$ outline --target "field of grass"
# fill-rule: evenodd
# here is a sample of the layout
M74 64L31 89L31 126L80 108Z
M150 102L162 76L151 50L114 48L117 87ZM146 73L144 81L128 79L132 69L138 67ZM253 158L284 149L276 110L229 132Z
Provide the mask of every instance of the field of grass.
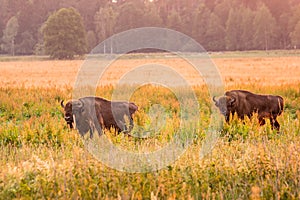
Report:
M234 86L240 83L249 85L254 84L262 86L279 85L283 85L299 81L300 73L300 57L297 52L275 52L251 52L245 53L233 52L221 54L216 53L210 54L212 61L218 69L226 86ZM22 58L18 57L14 59L10 57L0 59L0 86L20 87L56 87L60 88L74 86L79 69L85 64L83 60L59 61L43 60L45 57L38 57ZM99 81L99 85L103 85L116 84L119 79L127 72L131 71L136 68L147 64L168 66L183 76L192 85L204 85L203 79L195 69L195 68L183 59L163 54L152 54L147 56L139 55L125 55L111 64ZM96 73L93 71L88 71L87 78ZM141 75L143 75L146 79L148 74L154 71L153 70ZM211 76L209 70L205 76ZM98 61L102 62L101 57Z
M210 121L211 101L205 86L195 84L194 88L200 108L198 121L196 130L185 130L193 133L192 143L176 162L160 170L144 173L128 173L115 170L101 163L90 154L76 130L70 130L64 121L60 101L72 98L72 85L81 61L5 61L1 63L0 106L0 199L195 199L300 199L300 88L300 59L296 57L231 57L227 58L215 58L214 61L220 70L226 89L241 88L260 93L280 94L285 100L285 112L278 118L281 125L281 133L271 130L270 124L260 127L256 118L246 120L245 125L235 118L230 125L225 124L213 150L200 160L200 151L207 132L205 131ZM122 134L118 135L109 132L105 134L117 147L136 152L152 151L161 148L171 140L178 127L178 115L180 108L177 100L170 91L157 86L146 85L135 92L130 99L140 107L134 118L135 124L152 126L147 115L152 105L160 103L167 113L166 124L154 137L142 140ZM122 70L108 72L107 83L116 79L134 63L143 63L145 60L135 59L121 60ZM184 63L172 59L160 60L151 58L151 62L165 62L164 64L176 63L179 69L192 83L196 82L188 71L183 70ZM110 86L99 86L96 92L98 96L110 99L114 88ZM45 69L48 73L41 78L39 73L45 74Z

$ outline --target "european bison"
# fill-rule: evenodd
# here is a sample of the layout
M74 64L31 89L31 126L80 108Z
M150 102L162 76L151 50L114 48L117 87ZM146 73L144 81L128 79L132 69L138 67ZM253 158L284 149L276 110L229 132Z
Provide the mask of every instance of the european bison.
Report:
M133 122L132 115L136 112L138 108L135 104L131 102L113 101L109 101L103 98L97 97L84 97L77 100L73 100L69 101L65 106L61 100L61 105L64 109L64 117L66 121L70 128L73 128L74 119L76 127L81 135L82 136L89 131L90 133L90 138L92 138L95 128L100 136L102 133L102 129L110 129L112 126L118 132L124 131L125 132L129 132L133 127ZM128 119L129 123L129 127L127 127L126 118Z
M258 113L258 118L260 125L265 125L265 118L269 118L273 130L274 127L277 131L281 128L276 118L282 113L284 105L284 101L281 96L267 95L255 94L248 91L240 90L232 90L226 92L224 96L220 97L217 101L214 96L213 99L214 103L219 109L221 113L225 116L226 122L229 122L230 114L234 115L235 112L240 119L244 119L244 116L248 116L250 118L254 113Z

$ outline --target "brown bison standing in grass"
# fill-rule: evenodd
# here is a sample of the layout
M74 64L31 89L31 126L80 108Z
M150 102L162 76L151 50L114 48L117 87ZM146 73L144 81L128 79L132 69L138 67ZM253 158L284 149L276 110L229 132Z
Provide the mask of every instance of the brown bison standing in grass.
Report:
M239 118L242 119L246 116L250 118L254 113L258 113L258 118L260 125L265 125L265 118L269 118L273 130L274 127L277 131L280 129L280 125L277 120L277 116L281 115L284 105L284 101L281 96L267 95L255 94L248 91L240 90L232 90L226 92L224 96L220 97L217 101L214 96L213 99L214 103L219 109L221 113L225 116L226 122L229 122L230 114L234 115L235 112Z
M64 117L66 121L70 128L73 128L73 124L75 123L76 127L81 135L81 136L85 135L89 130L91 139L95 130L96 129L100 137L102 133L102 129L107 129L114 128L118 132L124 132L128 133L134 127L132 115L136 112L138 108L135 104L131 102L113 101L109 101L105 99L98 97L84 97L77 100L73 100L69 101L65 106L62 100L61 105L64 109ZM129 125L126 121L126 117L129 121Z

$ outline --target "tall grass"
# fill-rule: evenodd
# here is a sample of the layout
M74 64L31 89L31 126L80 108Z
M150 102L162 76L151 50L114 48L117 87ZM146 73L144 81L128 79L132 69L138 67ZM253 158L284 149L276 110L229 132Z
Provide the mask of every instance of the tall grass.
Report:
M127 173L114 170L104 165L89 154L76 130L69 130L64 120L59 101L71 98L72 89L62 90L55 88L50 89L34 88L29 89L21 88L0 88L0 199L150 199L300 199L300 175L300 95L299 84L294 85L267 87L262 88L255 86L243 85L239 87L261 93L269 93L282 95L285 100L285 112L279 117L279 121L282 126L279 134L271 129L269 121L266 126L259 127L256 118L250 119L243 123L234 118L231 124L225 124L215 147L203 160L198 157L205 134L204 128L208 126L210 119L211 102L205 89L201 87L195 88L200 106L199 124L192 143L183 155L172 165L167 166L162 170L146 173ZM142 125L151 123L147 114L153 104L161 104L168 114L166 118L166 126L151 138L142 141L122 134L118 135L109 132L105 133L111 141L120 147L135 151L146 151L158 149L171 140L178 125L180 107L176 98L171 92L164 89L150 86L146 86L137 90L131 99L139 106L139 110L134 117L135 125ZM97 95L110 99L113 87L102 87L97 90Z

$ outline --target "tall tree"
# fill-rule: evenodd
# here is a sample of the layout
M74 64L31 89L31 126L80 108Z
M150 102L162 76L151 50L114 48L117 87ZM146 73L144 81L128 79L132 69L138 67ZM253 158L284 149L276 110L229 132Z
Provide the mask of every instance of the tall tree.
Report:
M241 27L242 17L243 17L241 12L240 11L241 8L232 8L230 11L227 22L226 23L226 48L229 50L241 50L241 43L242 31L243 31Z
M0 6L1 4L0 9L0 30L4 30L8 14L8 0L0 0ZM0 31L0 37L1 39L3 35L3 31ZM1 41L0 39L0 43L1 45Z
M193 27L193 18L196 16L195 11L196 9L194 7L188 6L183 6L182 10L180 11L181 21L182 26L181 27L181 32L182 32L187 35L192 36L193 36L193 34L191 30Z
M38 31L38 42L35 44L34 49L34 54L37 55L43 55L47 54L45 52L44 43L43 34L43 30L44 26L43 26L39 28Z
M203 47L206 46L208 41L206 39L206 33L208 26L208 20L211 14L211 11L202 3L196 8L195 15L193 22L192 35L195 40L200 43Z
M143 25L144 5L143 1L137 0L133 0L129 1L126 1L119 7L118 12L119 13L117 18L116 27L116 32L119 32L127 30L134 28L140 27Z
M155 5L158 11L163 24L166 24L167 18L169 14L170 9L171 11L171 5L167 2L169 1L163 0L156 0L155 3Z
M290 36L292 44L294 47L295 48L300 48L300 20L295 27L294 31L292 32L291 32Z
M0 31L0 52L1 54L3 50L2 49L2 43L3 31ZM4 30L5 29L5 25L3 21L0 20L0 30Z
M118 15L112 4L108 4L104 7L100 7L100 8L96 13L94 17L95 31L95 33L98 39L98 42L102 42L103 41L109 37L113 35L115 26L116 26L116 19Z
M226 43L224 37L225 39L225 29L222 25L222 23L220 19L216 14L212 12L208 20L208 26L207 28L205 37L207 42L204 47L208 50L214 51L225 50Z
M50 16L45 23L43 30L44 40L44 44L47 55L48 53L52 58L59 59L72 59L76 55L83 55L87 50L86 32L85 31L82 18L78 12L73 8L62 8Z
M35 4L33 4L33 1L26 1L23 6L18 15L19 29L19 33L16 38L16 46L18 47L16 51L17 54L32 54L33 52L33 47L37 42L37 33L38 27L42 21L42 20L46 20L42 17L38 11L36 11Z
M167 28L177 31L181 31L181 29L182 23L181 18L177 11L175 9L170 12L168 17L167 18ZM175 35L177 36L172 36L172 39L171 36L166 36L170 39L167 40L167 48L173 51L179 51L178 46L179 48L180 40L180 36L179 36Z
M253 31L253 21L254 15L252 10L242 5L241 6L234 8L231 9L226 24L226 48L229 50L247 50L252 49Z
M279 19L282 14L286 12L290 12L290 5L288 0L287 1L279 0L264 0L265 5L266 5L272 14L273 17L277 20Z
M33 53L32 45L36 47L34 52L42 53L43 44L41 43L42 39L39 35L39 30L50 14L62 8L74 7L79 12L82 17L85 30L89 30L89 47L94 46L94 35L96 36L97 42L102 41L109 37L113 34L133 28L151 26L168 27L179 31L191 36L204 46L210 50L222 50L226 49L235 50L287 48L291 48L295 41L291 41L295 28L300 20L300 0L294 0L220 0L108 0L0 0L0 41L1 53L11 53L11 43L4 38L4 31L9 20L15 15L19 24L17 34L14 38L15 54L29 54Z
M2 49L7 52L14 56L15 54L15 38L18 32L19 25L18 22L17 17L13 16L15 17L10 18L6 25L6 27L3 32L3 36L2 40L3 42Z
M78 0L78 2L75 8L76 8L83 18L83 20L86 30L95 30L94 27L94 18L95 14L99 9L101 6L105 6L106 4L110 4L112 3L106 0Z
M254 16L254 12L249 8L244 6L241 6L241 8L240 13L242 14L241 25L242 32L241 35L241 49L244 50L252 50L253 48L253 38L254 28L255 30L253 23Z
M21 38L22 42L16 45L17 49L16 53L18 54L27 55L33 54L34 50L34 47L37 42L33 37L33 35L28 31L26 31L21 34Z
M219 18L221 22L222 26L226 27L226 23L230 13L231 9L236 9L237 11L238 5L241 5L239 1L235 0L219 0L215 7L213 11Z
M275 44L275 40L277 36L277 32L276 28L277 28L275 19L272 15L270 11L264 4L260 4L259 6L258 4L258 9L255 13L255 17L253 22L255 29L254 35L254 39L253 41L255 45L254 47L257 49L261 49L268 50L273 48Z
M96 35L95 35L94 31L91 30L87 32L87 41L88 51L90 51L94 48L96 47L97 43Z
M16 37L16 54L32 54L35 52L34 48L39 41L39 30L41 26L46 20L50 13L58 9L59 0L53 0L49 1L45 0L25 0L22 7L18 13L18 17L19 27L18 35Z
M179 31L181 30L182 22L181 17L177 11L176 10L172 10L172 11L169 15L167 19L167 27L174 30Z
M143 23L145 26L152 27L157 27L162 25L162 20L159 14L159 12L157 8L156 8L154 3L152 2L148 2L145 7L145 10L143 18Z
M287 31L290 33L293 32L295 27L300 20L300 3L299 5L294 7L292 10L292 14L289 15L289 20L285 23L288 23L288 27Z
M278 27L279 29L278 34L279 44L278 48L285 49L287 49L290 44L290 35L291 31L289 31L289 23L288 23L291 16L291 13L283 13L279 18L278 23Z

